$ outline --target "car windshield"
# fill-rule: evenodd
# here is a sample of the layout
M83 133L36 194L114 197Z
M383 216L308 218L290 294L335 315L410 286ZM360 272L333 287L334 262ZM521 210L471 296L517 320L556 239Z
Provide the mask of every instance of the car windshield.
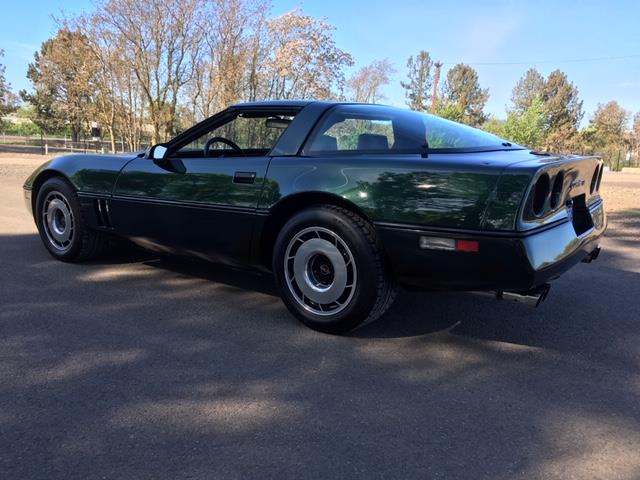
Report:
M334 107L322 122L312 138L309 149L309 153L349 152L383 152L414 153L423 151L428 144L429 151L437 152L499 150L513 147L506 140L484 131L428 114L388 107L372 105L343 105Z

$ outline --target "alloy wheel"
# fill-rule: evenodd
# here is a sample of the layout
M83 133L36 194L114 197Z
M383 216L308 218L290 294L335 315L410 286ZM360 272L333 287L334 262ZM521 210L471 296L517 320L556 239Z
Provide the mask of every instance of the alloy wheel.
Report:
M287 247L284 261L285 276L288 288L297 302L311 313L323 317L335 315L345 309L353 297L357 280L357 268L351 251L345 242L335 233L327 228L319 227L309 227L298 232L290 241Z

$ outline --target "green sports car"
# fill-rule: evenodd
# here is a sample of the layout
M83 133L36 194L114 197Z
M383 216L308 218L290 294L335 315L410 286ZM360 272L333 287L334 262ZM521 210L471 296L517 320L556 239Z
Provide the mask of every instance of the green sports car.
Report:
M534 152L479 130L422 113L384 106L312 101L275 101L240 104L229 108L139 155L73 155L56 158L40 167L25 181L24 195L46 249L58 260L79 261L100 255L110 243L110 237L123 237L155 251L190 255L215 262L272 271L287 308L310 328L333 333L345 332L381 316L393 302L399 285L424 288L490 291L500 297L540 302L548 292L548 283L579 262L595 260L607 222L599 193L603 164L597 157L563 156Z

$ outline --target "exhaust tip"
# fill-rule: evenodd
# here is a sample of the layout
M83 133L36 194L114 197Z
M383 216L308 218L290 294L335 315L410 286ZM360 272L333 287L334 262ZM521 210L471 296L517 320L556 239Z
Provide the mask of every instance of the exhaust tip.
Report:
M545 301L550 290L550 285L545 283L545 284L530 290L524 291L507 291L497 292L497 298L518 303L522 303L534 307L538 307L541 303Z
M590 263L598 258L599 255L601 251L601 247L596 247L593 251L586 256L582 261L584 263Z

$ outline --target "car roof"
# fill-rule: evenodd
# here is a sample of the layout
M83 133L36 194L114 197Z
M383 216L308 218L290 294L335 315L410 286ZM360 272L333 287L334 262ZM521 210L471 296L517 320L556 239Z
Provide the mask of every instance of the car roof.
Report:
M315 102L311 100L265 100L263 101L259 101L238 103L233 105L233 107L241 107L239 108L248 107L295 107L302 108L310 104Z

